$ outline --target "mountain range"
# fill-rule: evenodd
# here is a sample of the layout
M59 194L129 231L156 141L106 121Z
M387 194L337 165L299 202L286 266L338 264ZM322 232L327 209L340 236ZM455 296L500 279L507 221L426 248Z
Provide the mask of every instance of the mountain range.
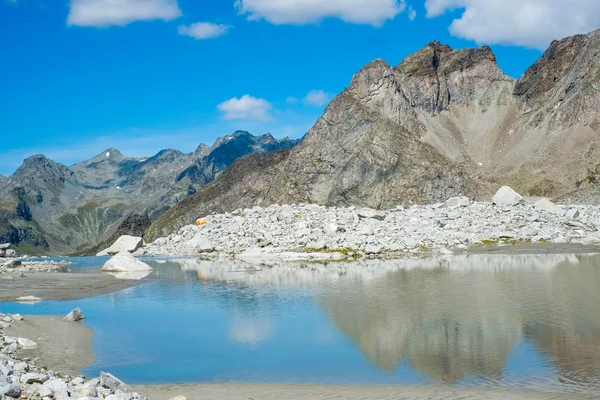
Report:
M287 139L277 140L268 134L256 137L247 132L239 131L217 140L213 146L201 144L195 152L188 154L175 150L164 150L149 158L132 158L123 156L117 149L111 148L91 159L68 167L53 161L41 155L30 157L9 178L0 178L0 243L9 242L19 246L21 251L30 253L79 252L111 241L116 234L142 234L152 221L173 205L193 194L206 184L212 181L236 159L254 152L265 152L278 150L295 145L298 141Z
M360 205L382 208L419 203L436 203L456 195L488 200L499 185L508 184L525 195L557 197L564 201L598 202L600 198L596 182L600 177L600 30L553 42L540 58L517 80L505 75L497 64L495 55L489 47L455 50L438 42L430 43L394 67L379 59L367 64L352 79L350 85L329 104L324 113L299 145L280 152L251 155L237 161L215 181L167 211L152 224L147 233L149 239L164 235L202 215L258 205L305 202L329 205Z
M347 88L332 100L323 114L302 141L276 140L269 136L255 137L243 131L218 140L212 148L202 144L192 155L167 149L148 159L126 158L113 148L90 160L67 168L38 155L27 159L11 178L0 178L0 240L19 241L29 246L64 251L79 250L114 239L114 235L133 231L144 234L146 241L168 234L204 215L260 205L301 202L328 205L355 205L382 208L421 203L438 203L458 194L487 201L498 187L507 184L525 195L551 197L566 202L600 203L600 77L600 30L553 42L545 53L517 80L503 74L490 47L455 50L436 41L429 44L394 67L380 59L372 61L355 74Z

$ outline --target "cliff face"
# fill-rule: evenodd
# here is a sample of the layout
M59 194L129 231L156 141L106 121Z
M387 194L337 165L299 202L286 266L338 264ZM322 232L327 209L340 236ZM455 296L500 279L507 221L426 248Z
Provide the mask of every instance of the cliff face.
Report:
M431 43L393 68L381 59L368 64L353 77L349 86L334 99L303 141L288 153L276 156L277 162L264 163L258 173L247 168L253 159L236 163L221 177L230 184L226 188L216 182L169 211L169 221L160 218L151 228L154 236L173 229L213 210L211 205L219 205L219 212L258 204L308 202L330 205L353 204L381 208L403 204L437 202L458 194L484 199L501 184L509 184L526 195L555 197L569 193L595 193L587 186L600 178L600 127L598 110L600 105L600 35L599 31L554 42L539 60L517 81L507 76L499 68L490 47L456 50L437 42ZM252 182L265 190L254 190L250 199L235 191L248 185Z

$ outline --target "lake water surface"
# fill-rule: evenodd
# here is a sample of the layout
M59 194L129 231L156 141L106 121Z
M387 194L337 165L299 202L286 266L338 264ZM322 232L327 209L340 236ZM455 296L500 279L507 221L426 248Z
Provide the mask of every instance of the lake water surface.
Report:
M18 304L2 304L3 313L64 315L77 306L88 316L85 323L95 329L94 348L98 361L83 372L92 377L107 369L129 383L168 383L225 381L348 384L442 384L492 386L600 394L600 256L548 255L472 255L433 260L315 264L285 264L277 266L250 266L231 262L217 263L190 259L146 261L155 268L148 283L113 294L76 301L39 303L33 306ZM99 273L103 258L74 259L73 272Z

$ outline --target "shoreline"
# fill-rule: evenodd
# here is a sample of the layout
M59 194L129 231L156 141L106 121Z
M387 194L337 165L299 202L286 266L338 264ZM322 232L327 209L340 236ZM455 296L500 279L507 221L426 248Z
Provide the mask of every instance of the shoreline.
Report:
M146 283L149 281L121 280L111 276L96 274L57 273L36 273L26 274L23 278L17 275L5 280L5 276L0 276L0 303L15 302L20 298L33 295L39 301L46 300L61 301L76 300L104 295Z
M167 400L182 396L190 400L238 400L259 399L264 400L287 399L305 399L322 400L331 399L364 400L447 400L471 399L492 400L565 400L569 399L582 400L597 398L596 396L573 393L547 392L533 390L458 386L432 385L418 386L362 385L286 384L271 383L193 383L130 385L131 389L149 400ZM37 342L39 347L31 350L18 350L17 356L37 360L37 365L42 365L50 370L78 377L82 369L96 361L92 345L93 329L80 323L65 322L56 316L33 316L24 315L24 320L13 323L11 327L0 331L4 336L24 337Z
M190 400L241 400L256 399L265 400L288 399L302 399L321 400L334 399L357 400L485 400L590 400L598 397L571 393L562 393L542 392L527 390L514 390L495 388L432 386L346 385L278 384L229 383L201 383L197 384L137 385L132 386L134 390L152 400L168 400L178 396L183 396Z

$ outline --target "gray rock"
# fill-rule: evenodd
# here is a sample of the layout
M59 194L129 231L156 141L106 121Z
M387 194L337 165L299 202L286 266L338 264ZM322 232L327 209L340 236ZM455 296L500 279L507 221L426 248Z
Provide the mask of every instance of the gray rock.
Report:
M497 192L494 196L492 200L494 205L501 206L515 206L523 201L523 197L511 188L507 186L502 186Z
M134 398L133 394L129 393L120 393L116 394L113 394L106 397L105 396L105 400L130 400L134 399Z
M5 257L10 257L8 258L16 257L17 255L16 251L12 249L6 249L5 252Z
M100 385L105 388L109 389L113 392L117 392L119 390L124 393L132 393L132 391L129 386L128 386L120 380L111 374L105 372L101 372L100 379Z
M359 218L364 219L375 219L383 221L385 218L385 214L375 210L367 208L363 208L357 211L357 213Z
M5 250L9 248L10 248L11 244L9 243L3 243L5 244L0 244L0 250Z
M466 207L470 204L470 200L469 198L464 196L459 196L461 197L454 197L447 200L445 204L448 208Z
M325 249L326 245L325 241L321 240L317 241L313 241L309 243L308 243L306 247L311 250L321 250Z
M189 253L190 254L205 253L209 253L214 251L214 245L205 235L201 234L196 234L193 238L186 242L184 246L188 249Z
M373 245L369 245L365 247L365 253L372 255L378 254L381 253L382 249L380 246Z
M547 198L543 198L534 203L534 207L537 209L545 211L551 213L555 214L557 212L557 208L555 204Z
M19 398L21 394L21 386L17 383L6 383L4 384L0 383L0 398L4 398L3 396L14 398Z
M89 397L93 398L98 396L98 394L97 387L100 381L100 379L99 378L95 378L85 383L79 387L76 390L79 395L83 397Z
M86 318L81 310L82 309L77 308L73 310L68 314L68 315L63 318L64 321L71 322L77 322L81 321Z
M19 381L23 384L28 384L37 383L42 384L47 381L49 379L48 375L36 373L27 373L23 375L22 375Z
M577 209L572 208L567 211L565 215L566 217L574 219L579 218L580 214L579 210Z
M64 400L69 399L68 388L67 383L60 379L51 379L43 383L39 391L40 396L44 397L45 396L49 397L53 395L56 400Z
M23 349L28 350L36 349L38 346L39 345L35 342L31 340L24 338L18 338L17 341L18 345Z

